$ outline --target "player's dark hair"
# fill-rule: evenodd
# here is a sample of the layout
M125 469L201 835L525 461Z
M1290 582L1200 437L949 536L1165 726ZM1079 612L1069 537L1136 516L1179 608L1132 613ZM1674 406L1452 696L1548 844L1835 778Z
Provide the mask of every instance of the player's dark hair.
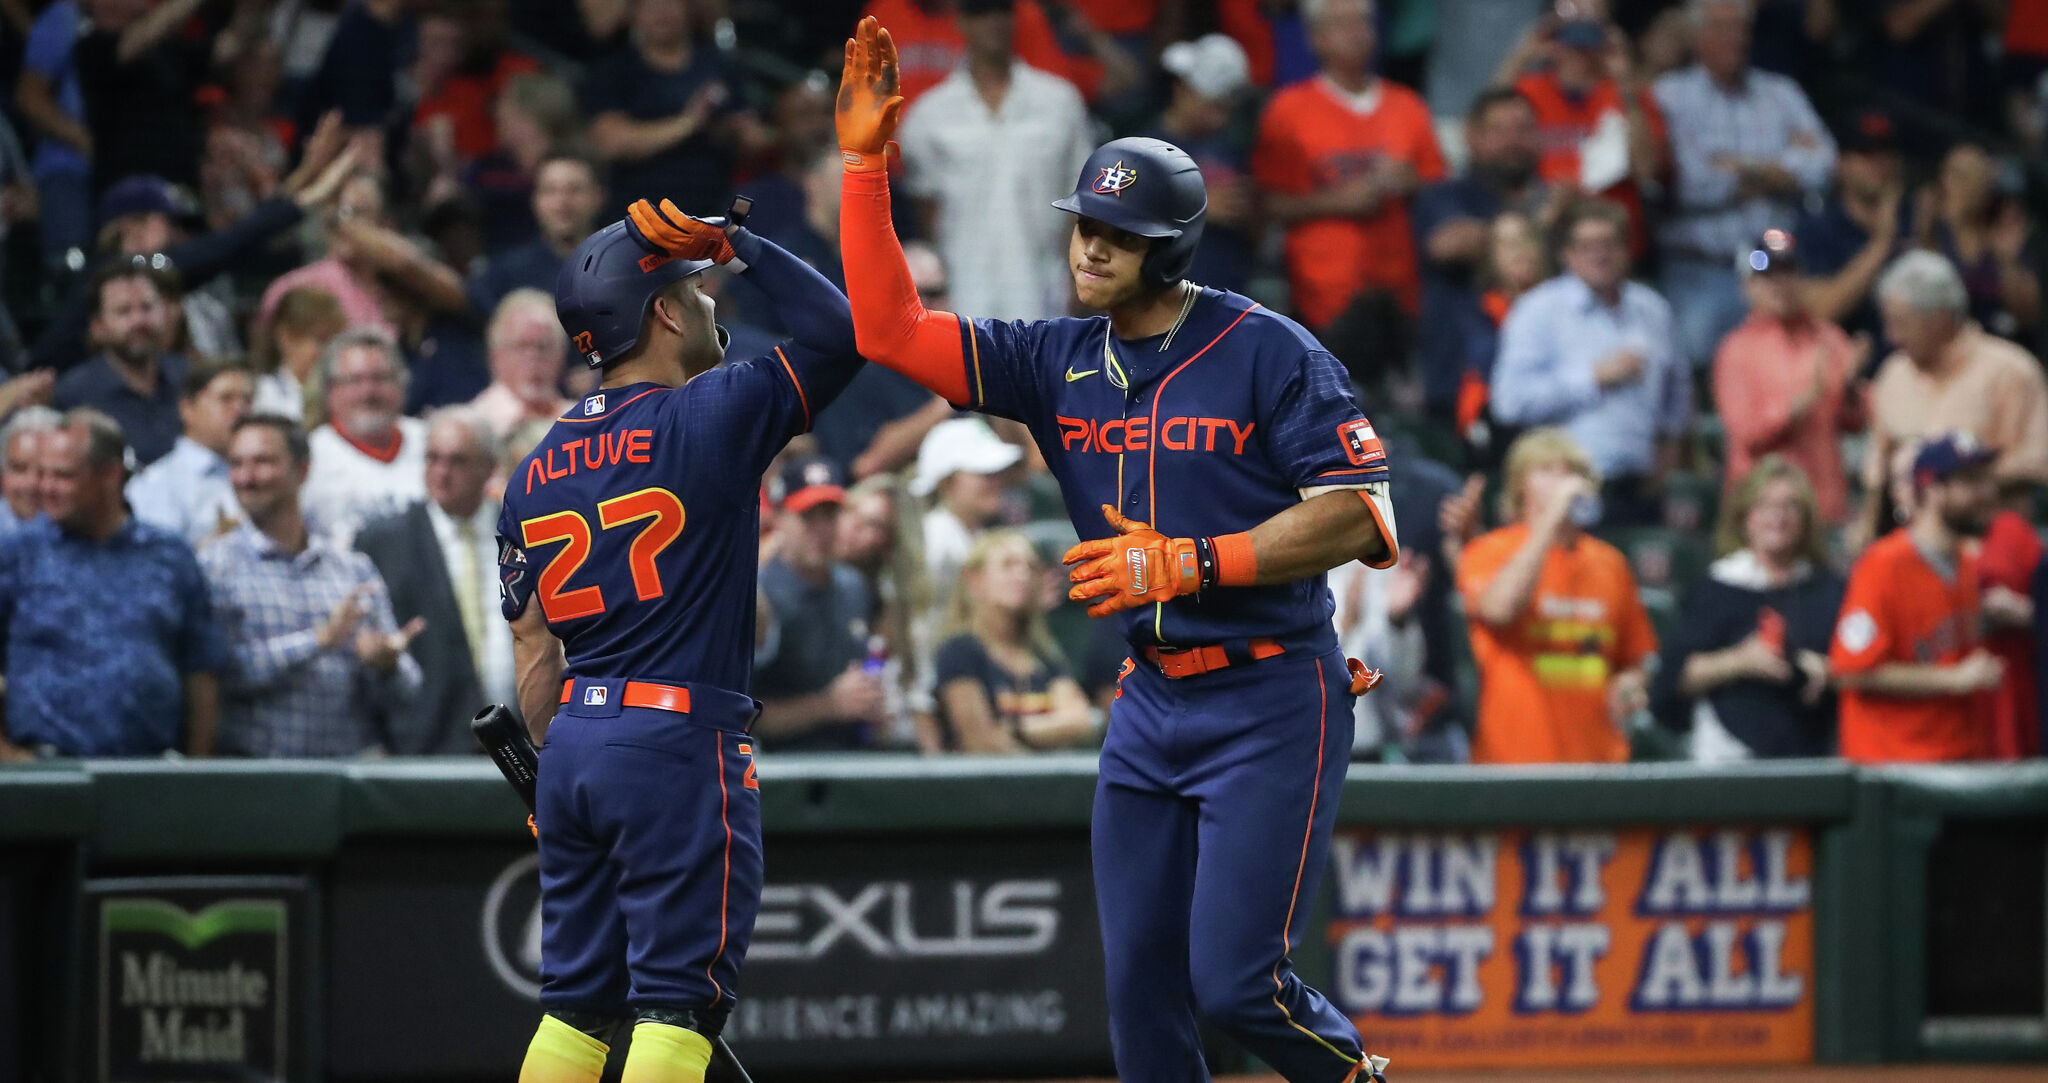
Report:
M189 367L180 384L180 401L189 401L202 395L215 380L224 374L238 372L253 375L253 370L244 359L238 356L231 355L215 358L200 358Z
M1470 105L1466 113L1465 122L1468 127L1480 124L1491 110L1503 104L1514 103L1533 108L1525 94L1512 87L1493 87L1482 92Z
M305 465L309 462L310 454L307 436L298 423L283 415L265 412L246 415L237 422L232 432L236 435L247 428L264 428L276 432L285 445L288 456L295 465Z

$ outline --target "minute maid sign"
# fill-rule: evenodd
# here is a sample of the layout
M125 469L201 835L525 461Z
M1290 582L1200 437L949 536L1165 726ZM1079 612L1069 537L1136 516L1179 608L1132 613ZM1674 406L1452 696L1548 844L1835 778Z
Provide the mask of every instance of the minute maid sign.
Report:
M304 889L297 881L264 879L204 881L189 879L102 881L88 886L97 927L97 1031L93 1045L100 1082L284 1079L289 1073L291 1010L290 946L293 916Z

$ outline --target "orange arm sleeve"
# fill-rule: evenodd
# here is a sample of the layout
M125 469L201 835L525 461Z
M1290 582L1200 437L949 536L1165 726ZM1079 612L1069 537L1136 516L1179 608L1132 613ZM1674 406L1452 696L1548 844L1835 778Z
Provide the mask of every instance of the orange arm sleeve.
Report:
M902 374L958 406L978 406L969 393L966 352L973 330L971 323L955 314L925 309L918 296L892 222L886 169L847 171L843 176L840 238L847 288L859 352L870 360Z

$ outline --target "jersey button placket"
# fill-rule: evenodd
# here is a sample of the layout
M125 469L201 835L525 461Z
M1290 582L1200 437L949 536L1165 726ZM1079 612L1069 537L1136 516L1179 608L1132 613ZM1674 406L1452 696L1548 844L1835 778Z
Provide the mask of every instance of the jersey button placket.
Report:
M1131 518L1142 518L1140 502L1143 488L1142 481L1145 474L1141 472L1133 476L1120 469L1120 476L1128 478L1129 490L1127 516ZM1131 418L1133 407L1141 405L1144 393L1126 394L1125 401L1123 436L1123 445L1127 450L1129 446L1129 427L1128 423ZM1151 446L1148 440L1147 452L1149 456Z

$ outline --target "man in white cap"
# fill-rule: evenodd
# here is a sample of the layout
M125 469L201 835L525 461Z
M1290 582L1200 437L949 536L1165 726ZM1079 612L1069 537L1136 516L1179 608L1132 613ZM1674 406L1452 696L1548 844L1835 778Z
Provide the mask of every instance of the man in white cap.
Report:
M1174 77L1169 104L1152 124L1137 134L1159 138L1180 147L1197 162L1207 186L1208 204L1202 243L1187 274L1191 280L1213 288L1244 292L1256 252L1249 231L1256 209L1256 192L1249 173L1247 141L1233 135L1231 122L1249 79L1249 63L1242 46L1225 34L1211 33L1195 40L1173 43L1161 53L1161 66Z
M1022 459L1023 449L1000 438L983 419L962 416L941 423L932 429L920 446L910 489L914 496L934 499L923 523L924 561L936 593L948 595L976 535L993 525L1002 512L1013 480L1007 474ZM943 608L944 597L934 600Z

